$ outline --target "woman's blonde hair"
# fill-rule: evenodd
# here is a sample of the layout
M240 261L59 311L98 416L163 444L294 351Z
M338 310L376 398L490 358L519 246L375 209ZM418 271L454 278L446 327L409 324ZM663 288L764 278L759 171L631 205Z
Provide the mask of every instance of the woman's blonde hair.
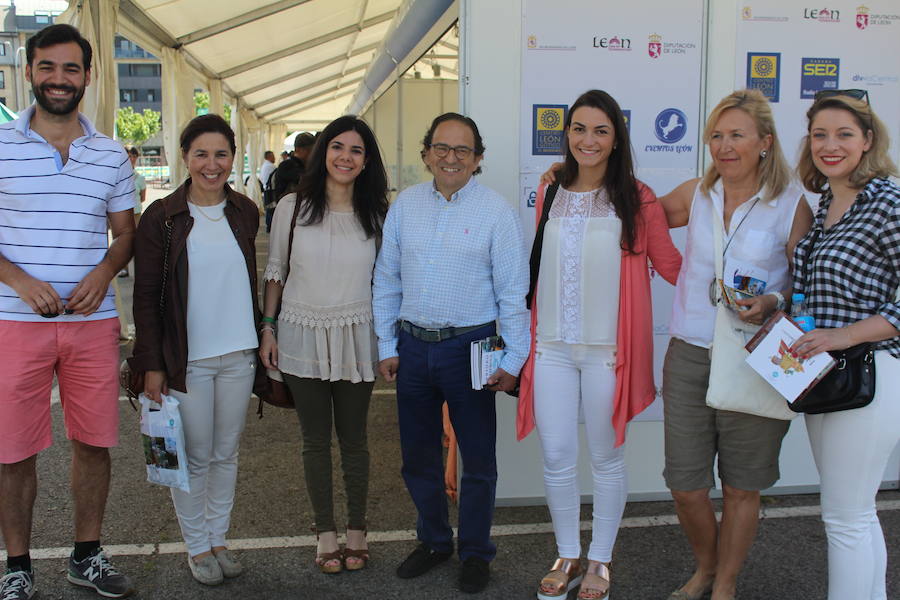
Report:
M809 139L809 132L814 118L821 110L833 108L847 111L852 115L865 136L871 132L871 145L868 151L864 152L860 161L849 177L850 185L855 188L862 188L874 177L887 177L897 174L897 168L889 156L890 139L886 127L873 111L868 102L841 94L824 97L814 102L807 112L808 124L808 133L803 139L797 169L798 175L805 187L811 191L823 193L827 182L827 177L820 172L813 162Z
M791 178L791 172L780 145L769 100L759 90L753 89L737 90L722 99L709 115L704 129L703 142L708 144L718 122L724 112L729 109L736 108L742 110L753 119L760 139L770 134L772 141L765 158L760 157L757 173L763 199L767 201L777 197L787 188ZM701 191L708 193L720 176L714 164L710 164L701 182Z

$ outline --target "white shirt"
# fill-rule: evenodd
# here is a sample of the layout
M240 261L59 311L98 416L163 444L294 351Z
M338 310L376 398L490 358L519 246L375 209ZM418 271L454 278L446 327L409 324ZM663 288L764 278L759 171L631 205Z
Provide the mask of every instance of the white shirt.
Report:
M765 292L780 291L788 286L790 279L786 247L798 205L803 196L803 190L793 181L778 198L765 202L759 193L737 207L731 216L729 231L724 231L724 196L723 185L720 178L706 196L698 184L693 198L687 232L687 239L682 266L676 285L670 329L671 335L691 344L709 348L712 344L716 310L710 301L709 292L710 282L715 278L715 267L713 227L723 228L724 276L727 284L736 271L743 272L752 271L755 277L765 282Z
M619 301L619 279L621 263L621 223L605 191L572 192L559 187L544 230L543 248L537 289L538 299L537 339L542 342L557 341L573 344L597 344L614 346L616 342Z
M217 205L198 207L189 202L188 207L194 222L187 239L188 273L187 332L189 361L224 355L235 351L256 348L258 344L254 323L251 290L244 257L224 214L225 200Z
M258 174L258 178L263 186L265 187L270 175L275 171L277 167L274 163L265 159L259 170Z
M60 152L29 127L35 109L33 104L21 112L17 120L0 125L0 254L30 275L53 286L64 303L68 301L74 288L105 257L107 250L107 214L134 210L134 185L132 167L123 146L96 131L88 119L79 113L78 118L85 134L70 143L68 160L63 165ZM96 320L117 317L111 285L97 311L88 316L64 314L52 319L46 319L35 313L8 285L0 283L0 320L39 322L67 322Z

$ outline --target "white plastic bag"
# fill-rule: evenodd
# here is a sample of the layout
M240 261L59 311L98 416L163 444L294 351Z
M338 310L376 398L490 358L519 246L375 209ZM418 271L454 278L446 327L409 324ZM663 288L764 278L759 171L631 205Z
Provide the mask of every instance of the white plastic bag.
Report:
M143 392L139 397L141 408L140 428L147 469L147 481L189 492L189 485L184 433L180 416L178 399L167 395L162 395L162 405L152 402Z

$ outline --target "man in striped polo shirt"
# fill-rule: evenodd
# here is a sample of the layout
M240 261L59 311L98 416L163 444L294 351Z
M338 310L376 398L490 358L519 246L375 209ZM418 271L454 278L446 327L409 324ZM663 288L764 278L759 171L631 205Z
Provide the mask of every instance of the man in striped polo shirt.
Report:
M6 575L0 581L0 599L25 600L33 596L34 580L29 551L33 507L37 490L36 454L51 445L50 395L54 372L57 376L67 435L72 444L72 487L75 509L75 548L69 560L67 579L74 584L95 589L105 597L120 598L132 593L131 581L113 568L100 546L100 532L110 479L109 447L118 444L118 322L110 281L131 258L134 232L132 167L122 146L96 130L77 108L91 77L91 46L73 26L53 24L29 38L26 48L26 79L31 83L36 103L22 112L18 120L0 126L0 382L0 527L8 556ZM114 241L107 247L107 220L113 234Z

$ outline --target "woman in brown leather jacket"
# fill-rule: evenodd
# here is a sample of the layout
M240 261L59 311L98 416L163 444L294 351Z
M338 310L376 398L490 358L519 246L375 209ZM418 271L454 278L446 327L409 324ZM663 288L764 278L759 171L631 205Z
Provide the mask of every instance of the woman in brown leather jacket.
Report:
M170 195L152 204L142 216L135 243L134 315L136 328L135 352L130 361L133 370L145 373L144 394L157 403L165 393L177 398L184 428L190 492L172 489L172 498L189 555L188 561L194 578L210 586L241 573L242 567L228 550L225 539L234 498L239 442L255 377L258 316L255 240L260 218L255 203L227 186L235 154L234 132L220 116L209 114L194 118L181 133L180 144L190 177Z

